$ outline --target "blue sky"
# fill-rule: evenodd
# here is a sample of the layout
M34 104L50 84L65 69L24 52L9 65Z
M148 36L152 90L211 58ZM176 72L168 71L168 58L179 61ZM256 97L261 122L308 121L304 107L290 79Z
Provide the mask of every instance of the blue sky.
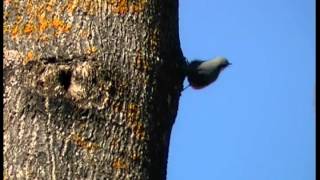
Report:
M244 0L240 1L228 0L180 0L180 39L184 56L191 60L195 58L204 59L209 59L219 55L226 56L233 65L223 71L218 80L212 85L202 90L187 89L182 93L177 118L172 132L168 166L168 180L315 180L315 0Z

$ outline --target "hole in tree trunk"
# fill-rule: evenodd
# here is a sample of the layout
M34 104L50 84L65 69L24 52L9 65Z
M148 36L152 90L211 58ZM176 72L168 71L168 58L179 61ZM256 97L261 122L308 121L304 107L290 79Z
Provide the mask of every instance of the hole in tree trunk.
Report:
M63 88L67 91L70 86L71 82L71 78L72 72L69 70L62 70L59 75L59 81L61 86L63 86Z

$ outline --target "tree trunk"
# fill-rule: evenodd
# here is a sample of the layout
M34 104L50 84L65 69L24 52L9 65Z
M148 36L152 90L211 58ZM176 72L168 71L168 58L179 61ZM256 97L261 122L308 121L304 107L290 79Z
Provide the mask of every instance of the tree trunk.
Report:
M184 76L183 69L185 62L180 47L178 31L178 0L105 0L101 1L81 0L46 0L42 1L30 0L4 0L4 7L4 108L4 179L153 179L166 179L166 169L171 129L175 119Z

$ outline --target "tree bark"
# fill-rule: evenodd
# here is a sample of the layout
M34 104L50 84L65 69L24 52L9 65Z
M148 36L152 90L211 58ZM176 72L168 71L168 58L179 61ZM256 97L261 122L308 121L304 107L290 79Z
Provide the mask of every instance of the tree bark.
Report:
M100 1L82 0L46 0L42 1L30 0L4 0L4 7L4 106L4 179L155 179L166 179L166 169L171 129L177 113L179 99L184 77L183 69L185 62L180 47L178 31L178 0L104 0Z

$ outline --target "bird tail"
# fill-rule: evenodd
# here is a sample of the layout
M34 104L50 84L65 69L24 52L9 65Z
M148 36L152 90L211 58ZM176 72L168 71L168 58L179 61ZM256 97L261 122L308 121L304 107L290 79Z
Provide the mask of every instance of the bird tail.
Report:
M191 86L189 85L191 84L187 85L188 86L184 87L182 91L183 91Z

